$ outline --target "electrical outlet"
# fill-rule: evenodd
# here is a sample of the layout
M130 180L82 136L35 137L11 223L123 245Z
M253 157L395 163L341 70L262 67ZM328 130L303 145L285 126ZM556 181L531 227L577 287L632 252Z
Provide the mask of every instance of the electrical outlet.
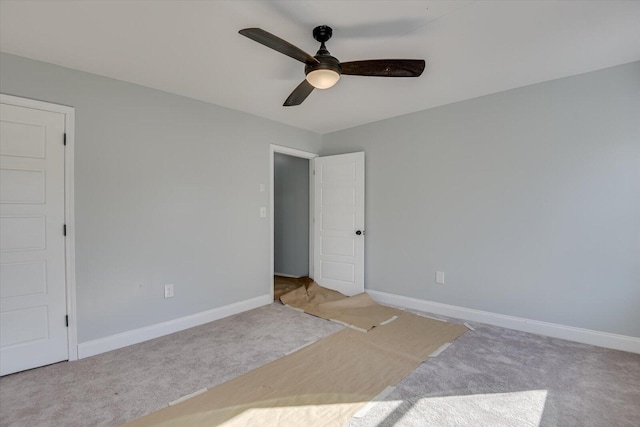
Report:
M266 218L267 214L267 210L266 207L260 207L259 214L261 218Z
M172 298L174 295L174 285L172 284L166 284L164 288L164 297L167 298Z
M436 273L436 278L435 280L437 284L445 285L445 279L444 272L438 271Z

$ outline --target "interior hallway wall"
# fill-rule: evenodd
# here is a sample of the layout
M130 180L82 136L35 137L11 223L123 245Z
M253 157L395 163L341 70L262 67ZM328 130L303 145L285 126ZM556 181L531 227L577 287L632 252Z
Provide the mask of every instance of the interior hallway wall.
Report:
M270 147L274 143L312 152L320 150L322 136L251 115L141 86L7 54L0 54L0 89L2 93L76 107L75 182L76 264L78 339L81 343L269 294L273 282L271 278L269 218L259 218L259 208L269 206L269 192L260 192L260 183L268 187ZM167 283L175 284L175 298L165 299L162 290Z
M309 174L309 160L275 152L274 157L274 273L297 277L304 277L309 275Z
M366 154L366 287L374 290L480 310L636 337L640 335L640 61L617 67L515 89L325 135L322 155L364 150ZM435 271L445 271L445 285L435 285Z

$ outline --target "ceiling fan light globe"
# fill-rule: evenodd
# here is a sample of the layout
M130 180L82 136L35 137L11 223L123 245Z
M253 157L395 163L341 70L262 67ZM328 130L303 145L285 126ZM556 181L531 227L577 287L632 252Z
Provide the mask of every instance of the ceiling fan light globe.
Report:
M320 89L327 89L333 86L337 83L340 78L340 74L334 70L328 69L318 69L309 72L306 76L306 80L315 88Z

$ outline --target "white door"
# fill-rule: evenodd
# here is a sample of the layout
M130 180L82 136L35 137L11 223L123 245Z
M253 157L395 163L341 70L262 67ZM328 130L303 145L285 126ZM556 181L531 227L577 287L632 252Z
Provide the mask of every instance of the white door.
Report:
M364 152L315 158L314 163L314 280L322 286L336 290L346 295L354 295L364 292L364 191L365 185Z
M64 146L65 114L4 104L0 104L0 368L0 376L68 359L66 316L65 239L63 232L65 214L64 207Z

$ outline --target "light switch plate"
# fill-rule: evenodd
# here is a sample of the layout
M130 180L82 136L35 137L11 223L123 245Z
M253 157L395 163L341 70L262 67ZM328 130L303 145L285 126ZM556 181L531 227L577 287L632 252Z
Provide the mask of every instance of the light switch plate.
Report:
M174 295L174 285L172 284L166 284L164 288L164 297L167 298L172 298Z
M436 283L439 284L445 284L445 279L444 272L438 271L436 273Z

